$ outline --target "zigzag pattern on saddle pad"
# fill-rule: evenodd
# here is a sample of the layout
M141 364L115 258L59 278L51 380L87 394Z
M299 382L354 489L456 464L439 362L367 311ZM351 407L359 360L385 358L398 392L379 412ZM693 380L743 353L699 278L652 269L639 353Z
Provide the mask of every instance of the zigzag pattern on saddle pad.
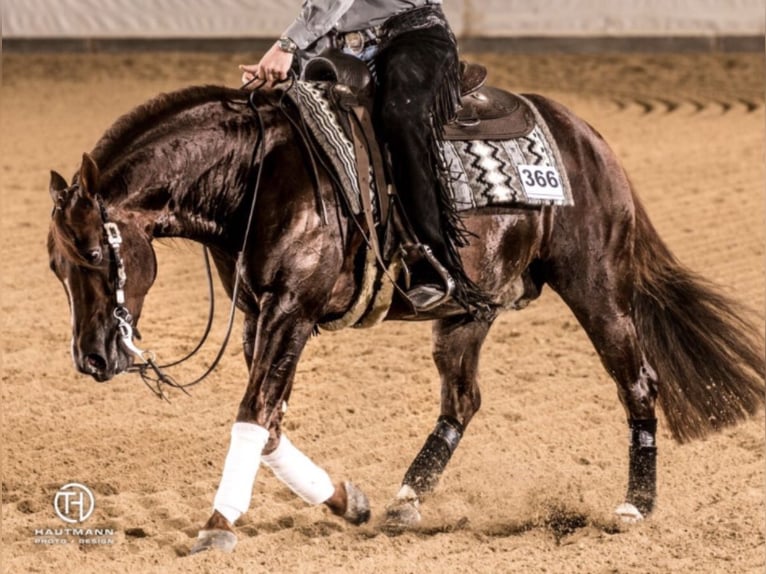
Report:
M523 98L536 117L536 126L527 136L506 140L445 141L440 144L449 175L450 189L458 211L470 210L485 207L511 207L553 205L573 205L570 187L557 147L543 119L530 101ZM287 93L300 111L302 119L330 163L342 185L342 190L353 213L361 213L361 207L353 144L343 129L328 93L331 85L325 82L311 82L297 81Z
M326 82L313 82L297 81L286 93L300 111L302 119L333 168L342 185L342 190L353 213L361 213L360 194L354 150L353 144L342 128L335 109L327 93L332 85Z

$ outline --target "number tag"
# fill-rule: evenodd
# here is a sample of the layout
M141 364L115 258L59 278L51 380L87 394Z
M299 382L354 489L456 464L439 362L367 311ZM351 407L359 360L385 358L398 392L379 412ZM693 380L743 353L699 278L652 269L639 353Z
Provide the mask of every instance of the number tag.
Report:
M519 174L525 193L529 199L552 200L565 200L562 184L559 173L556 168L548 166L530 165L523 165L518 165Z

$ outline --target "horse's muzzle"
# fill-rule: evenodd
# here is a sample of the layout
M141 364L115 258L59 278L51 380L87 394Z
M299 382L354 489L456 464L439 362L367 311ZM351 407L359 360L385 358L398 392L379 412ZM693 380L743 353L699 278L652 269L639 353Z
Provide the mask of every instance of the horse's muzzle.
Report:
M92 377L98 382L105 382L111 380L114 376L123 372L130 366L131 358L122 351L114 340L111 345L107 346L95 345L86 349L79 349L75 362L79 372Z
M84 357L81 371L94 377L99 382L104 382L110 378L107 367L106 361L103 357L96 353L90 353Z

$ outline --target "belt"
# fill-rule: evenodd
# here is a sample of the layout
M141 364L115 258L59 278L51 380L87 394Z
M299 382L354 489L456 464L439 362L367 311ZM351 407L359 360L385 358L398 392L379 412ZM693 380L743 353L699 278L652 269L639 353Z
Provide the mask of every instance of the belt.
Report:
M361 54L367 47L381 43L384 39L386 35L382 25L369 28L348 32L335 32L335 40L338 48L346 48L354 54Z
M437 26L442 26L451 31L442 10L441 4L428 1L423 6L402 12L387 19L383 24L376 26L349 32L334 32L334 42L337 48L341 49L346 48L354 54L360 54L369 46L378 44L405 32Z

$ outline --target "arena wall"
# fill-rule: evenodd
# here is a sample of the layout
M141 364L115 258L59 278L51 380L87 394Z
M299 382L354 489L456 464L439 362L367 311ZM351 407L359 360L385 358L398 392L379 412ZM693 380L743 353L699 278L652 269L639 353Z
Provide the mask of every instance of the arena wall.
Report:
M720 38L749 39L757 45L764 35L766 0L563 0L445 0L445 9L457 34L463 38L494 39L569 39L573 40L602 39L692 38L715 41ZM195 40L273 39L288 25L297 11L299 1L269 0L2 0L3 37L10 46L32 39Z

